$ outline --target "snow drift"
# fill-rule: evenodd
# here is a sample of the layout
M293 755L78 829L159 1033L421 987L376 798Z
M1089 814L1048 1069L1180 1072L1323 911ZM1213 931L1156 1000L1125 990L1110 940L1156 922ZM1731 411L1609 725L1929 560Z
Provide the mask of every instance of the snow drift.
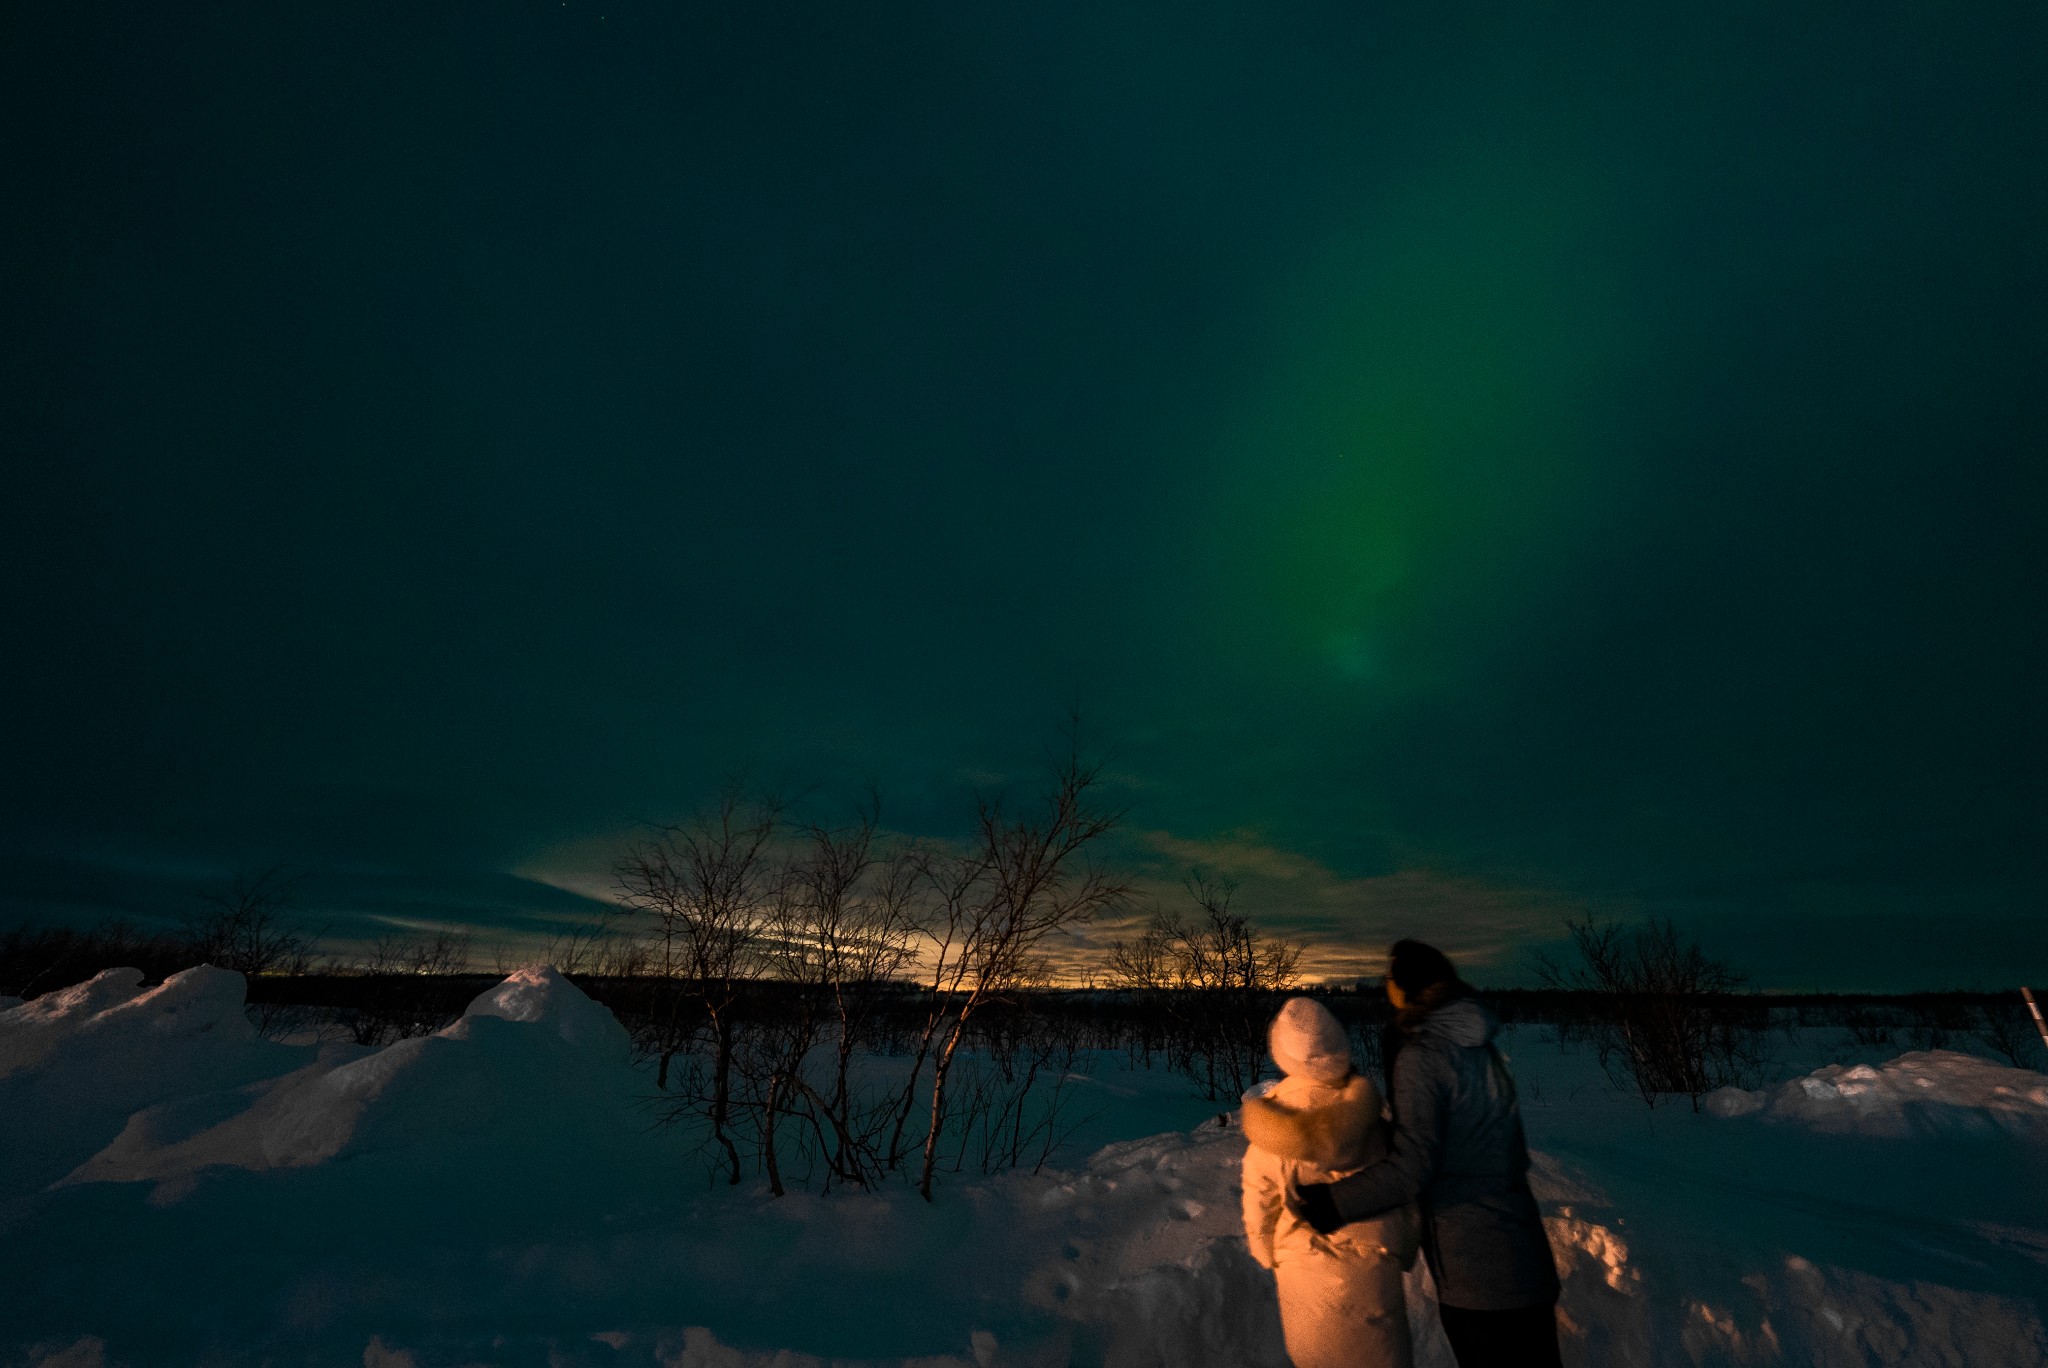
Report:
M288 1047L257 1039L242 1016L240 976L202 968L145 991L130 969L0 1012L0 1285L11 1289L0 1362L144 1364L272 1359L396 1368L455 1363L807 1368L811 1365L1285 1368L1271 1278L1248 1255L1237 1215L1242 1134L1232 1120L1110 1144L1069 1169L953 1183L929 1206L906 1188L783 1198L709 1184L645 1118L649 1081L633 1067L620 1024L554 970L515 972L442 1032L380 1049ZM2040 1175L2041 1077L1937 1051L1858 1070L1833 1066L1764 1093L1716 1095L1708 1118L1609 1104L1613 1094L1529 1090L1536 1186L1562 1276L1567 1363L2035 1365L2047 1359L2048 1189ZM1420 1265L1407 1281L1420 1365L1450 1364ZM1166 1075L1121 1074L1119 1090L1177 1087ZM1565 1067L1523 1051L1517 1070Z
M2003 1133L2048 1143L2048 1079L2037 1073L1946 1050L1910 1052L1879 1065L1830 1065L1769 1090L1720 1089L1702 1100L1707 1111L1722 1118L1752 1116L1794 1124L1817 1131L1898 1137L1975 1133Z
M225 1093L178 1099L139 1111L111 1145L75 1171L65 1182L177 1180L218 1165L254 1169L313 1165L374 1149L496 1141L498 1147L574 1139L560 1134L562 1121L601 1115L609 1124L634 1085L628 1036L614 1017L549 967L523 968L472 1002L458 1021L432 1035L406 1039L358 1057L336 1050L283 1077Z
M0 1116L13 1119L0 1128L0 1200L45 1187L110 1142L137 1112L163 1101L199 1098L275 1076L314 1054L259 1039L244 1011L245 983L241 974L204 965L179 973L143 992L139 969L110 969L85 982L0 1012Z

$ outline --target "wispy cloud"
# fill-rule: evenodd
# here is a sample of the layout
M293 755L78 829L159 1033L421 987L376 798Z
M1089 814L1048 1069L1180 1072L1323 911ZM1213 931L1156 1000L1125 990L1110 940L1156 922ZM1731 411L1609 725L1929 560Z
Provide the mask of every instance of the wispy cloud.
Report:
M1462 967L1484 980L1487 970L1506 971L1523 944L1553 938L1561 918L1579 909L1566 895L1416 867L1366 877L1348 877L1309 855L1273 843L1252 832L1232 832L1200 839L1155 829L1138 833L1129 854L1137 895L1127 915L1097 923L1075 938L1074 967L1099 959L1112 940L1137 933L1154 908L1187 903L1182 883L1191 871L1237 884L1234 907L1270 930L1305 943L1304 972L1308 980L1346 980L1382 974L1386 946L1408 935L1436 943Z
M1507 973L1523 944L1555 939L1560 921L1579 907L1564 895L1418 867L1365 877L1348 877L1316 859L1245 830L1196 839L1160 829L1133 832L1103 859L1133 885L1133 898L1122 912L1102 917L1044 946L1053 972L1064 981L1083 981L1098 975L1112 942L1139 934L1155 909L1188 904L1183 882L1194 871L1237 884L1234 906L1268 930L1304 942L1303 970L1306 980L1348 981L1382 974L1387 945L1408 935L1436 943L1480 980ZM552 847L519 864L516 875L603 903L616 896L611 863L641 833L617 832ZM884 832L884 840L908 840L906 833Z

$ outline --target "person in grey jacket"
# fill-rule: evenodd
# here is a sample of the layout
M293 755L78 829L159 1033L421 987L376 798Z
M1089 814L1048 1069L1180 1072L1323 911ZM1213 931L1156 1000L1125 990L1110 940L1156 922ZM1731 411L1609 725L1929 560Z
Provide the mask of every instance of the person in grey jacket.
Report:
M1304 1222L1325 1234L1419 1200L1423 1219L1422 1248L1437 1289L1442 1323L1461 1368L1549 1368L1560 1364L1555 1311L1559 1285L1550 1246L1527 1178L1528 1156L1512 1078L1495 1043L1499 1020L1474 998L1440 950L1405 939L1392 947L1386 990L1398 1013L1386 1057L1394 1127L1390 1149L1382 1160L1332 1184L1298 1184L1292 1198Z

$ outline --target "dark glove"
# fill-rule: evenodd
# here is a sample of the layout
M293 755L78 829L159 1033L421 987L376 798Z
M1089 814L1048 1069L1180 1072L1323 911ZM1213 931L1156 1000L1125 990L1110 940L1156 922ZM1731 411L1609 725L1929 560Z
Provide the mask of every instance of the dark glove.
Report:
M1337 1208L1330 1184L1305 1184L1296 1184L1293 1190L1295 1211L1303 1221L1320 1234L1331 1234L1347 1223Z

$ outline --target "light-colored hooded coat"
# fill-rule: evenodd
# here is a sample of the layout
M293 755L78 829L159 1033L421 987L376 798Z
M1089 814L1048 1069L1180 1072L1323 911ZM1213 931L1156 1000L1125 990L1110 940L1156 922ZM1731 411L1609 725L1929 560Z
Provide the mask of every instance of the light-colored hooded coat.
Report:
M1256 1086L1243 1098L1243 1124L1249 1145L1243 1163L1243 1213L1252 1257L1276 1273L1285 1342L1295 1368L1409 1368L1412 1356L1402 1283L1402 1271L1414 1262L1419 1230L1415 1208L1405 1205L1372 1220L1350 1224L1331 1235L1319 1235L1289 1210L1285 1199L1291 1182L1328 1183L1380 1161L1390 1143L1380 1097L1370 1080L1354 1072L1344 1029L1326 1009L1309 998L1286 1002L1269 1031L1269 1050L1285 1077Z

